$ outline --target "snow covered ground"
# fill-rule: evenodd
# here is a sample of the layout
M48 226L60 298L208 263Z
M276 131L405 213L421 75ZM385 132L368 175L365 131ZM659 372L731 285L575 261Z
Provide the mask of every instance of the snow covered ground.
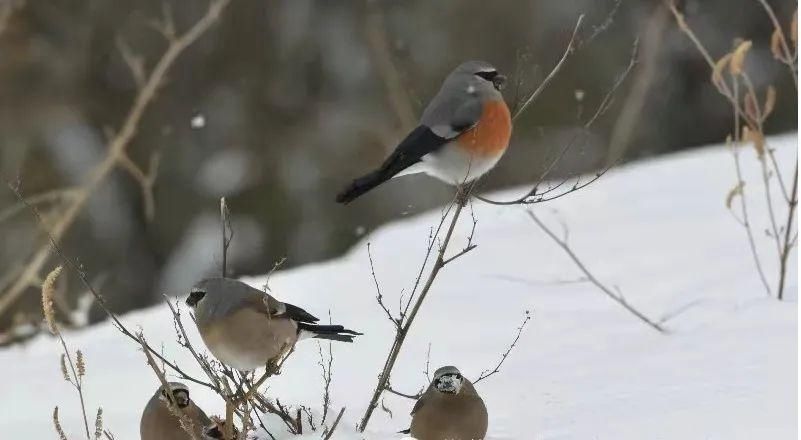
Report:
M403 350L392 381L394 387L412 393L426 385L423 370L429 342L432 368L453 363L470 378L493 366L512 338L527 309L534 317L500 373L477 385L490 413L489 439L797 439L797 261L793 255L787 302L767 298L755 272L743 231L726 210L723 199L735 181L730 155L723 147L711 147L635 164L616 170L582 191L533 209L550 225L559 228L558 218L569 226L571 247L600 280L619 287L628 301L656 320L688 307L665 324L672 334L660 335L633 318L588 283L561 283L581 276L572 261L530 221L522 209L476 204L478 249L444 269L421 312ZM429 228L439 220L439 211L417 217L403 219L374 231L340 259L274 274L269 283L276 296L324 317L330 308L334 321L365 332L354 344L335 344L333 408L348 407L335 439L357 438L353 428L363 412L392 338L392 328L377 305L365 245L370 241L380 283L391 305L401 290L410 288L422 259ZM55 340L42 336L29 343L0 351L0 431L3 438L56 439L50 420L53 406L60 405L62 422L72 439L81 438L77 398L58 370L59 347ZM66 334L69 345L87 356L87 396L91 415L102 404L106 426L121 440L138 438L139 416L158 383L135 346L107 324ZM280 396L282 401L319 406L322 386L316 342L304 341L281 375L270 382L268 396ZM187 354L177 346L167 308L159 306L122 317L128 326L143 328L152 345L164 344L164 352L192 370ZM413 401L389 395L384 400L393 415L377 410L364 439L403 438L393 432L407 427ZM768 222L755 196L763 193L751 150L745 150L752 221L762 229ZM797 142L796 134L772 139L789 174ZM220 400L201 389L192 389L193 398L210 413L222 412ZM469 231L469 216L465 216L454 242L457 249ZM765 245L766 270L772 281L777 270ZM509 199L525 190L520 188L494 195L494 199Z

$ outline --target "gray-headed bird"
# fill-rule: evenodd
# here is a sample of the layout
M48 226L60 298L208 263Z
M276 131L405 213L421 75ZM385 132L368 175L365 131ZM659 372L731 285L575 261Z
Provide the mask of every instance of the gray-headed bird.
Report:
M210 278L202 281L193 287L186 303L194 309L197 327L205 344L214 356L223 363L238 370L248 371L264 366L271 361L276 362L291 349L300 339L313 338L352 342L354 337L362 334L337 325L318 325L319 319L299 307L279 301L270 295L240 281L226 278Z
M512 117L500 91L507 81L491 64L480 61L468 61L460 65L448 75L439 91L424 111L418 126L401 141L394 151L377 170L355 180L336 196L337 202L346 204L395 176L423 172L453 185L460 185L474 180L493 168L507 149L512 132Z

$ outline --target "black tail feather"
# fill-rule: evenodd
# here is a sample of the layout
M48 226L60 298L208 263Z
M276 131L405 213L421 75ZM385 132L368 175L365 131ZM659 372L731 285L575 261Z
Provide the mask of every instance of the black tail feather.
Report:
M332 340L344 342L353 342L354 336L362 335L362 333L347 329L340 325L319 325L300 322L298 322L298 332L305 331L311 333L314 338Z
M400 431L398 431L398 433L403 434L410 434L410 428L405 429Z
M378 170L354 180L349 186L337 195L336 200L339 203L347 204L381 184L385 182L391 178L393 175L382 170Z

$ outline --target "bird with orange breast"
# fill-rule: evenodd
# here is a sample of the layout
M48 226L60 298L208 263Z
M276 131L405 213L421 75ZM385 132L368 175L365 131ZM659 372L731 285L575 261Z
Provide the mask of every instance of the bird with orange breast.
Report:
M355 180L336 197L337 202L347 204L379 185L396 176L423 172L453 185L459 186L475 180L493 168L507 149L511 135L512 123L510 112L501 93L507 79L491 65L481 61L468 61L458 66L445 80L439 92L431 101L422 115L419 126L409 133L377 170Z

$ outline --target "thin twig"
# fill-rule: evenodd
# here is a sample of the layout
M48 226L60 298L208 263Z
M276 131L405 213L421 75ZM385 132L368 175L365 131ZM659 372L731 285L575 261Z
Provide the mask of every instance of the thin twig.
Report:
M598 118L606 112L610 105L612 98L628 76L637 63L639 40L635 39L627 66L619 75L598 106L590 119L584 123L582 130L573 135L570 141L562 148L560 152L549 164L529 191L521 197L508 201L495 201L479 195L473 196L478 200L495 205L522 205L547 202L577 191L593 183L615 166L620 158L607 164L588 181L580 184L580 177L568 176L556 185L542 192L538 192L540 186L559 162L574 145L578 137L592 126ZM552 192L574 178L578 179L571 187L563 192L548 196Z
M565 62L574 51L576 42L576 38L584 18L584 14L580 14L575 25L570 39L567 46L560 59L551 71L535 90L530 95L524 99L523 104L518 108L512 117L513 121L517 119L539 96L562 68Z
M439 248L436 259L425 283L416 299L415 303L408 315L404 311L404 319L403 324L397 332L374 391L367 408L359 424L359 431L364 432L373 412L378 405L379 400L389 381L390 375L400 352L401 348L418 312L431 288L439 272L444 266L444 256L449 244L459 217L468 198L472 184L465 189L461 186L457 191L458 196L446 211L441 221L442 225L451 207L456 206L449 226ZM433 244L433 239L429 249Z
M164 372L158 366L149 349L149 346L145 340L144 336L140 333L138 336L140 344L147 359L147 363L155 373L165 391L169 401L170 410L175 412L175 414L181 422L180 425L190 436L194 440L199 440L193 428L193 422L183 410L173 399L173 390L170 384L166 379Z
M234 235L234 231L230 222L230 212L227 206L225 197L221 197L220 202L221 237L221 245L222 258L221 267L222 277L226 279L227 273L227 258L228 250Z
M332 436L342 417L344 413L346 408L342 407L337 416L332 426L328 431L323 438L323 440L329 440Z
M492 370L484 370L480 375L472 384L476 384L485 379L499 372L501 367L517 344L525 327L531 318L530 312L527 310L525 313L525 317L521 324L517 329L516 336L503 354L498 362Z
M385 391L389 392L398 396L413 400L417 400L422 396L422 392L419 392L415 394L407 394L396 390L389 385L385 386Z
M785 236L780 261L780 266L779 283L777 295L779 300L783 300L784 296L784 291L786 278L787 264L791 249L795 246L795 238L791 238L791 233L792 227L795 217L795 211L797 206L798 188L798 164L796 160L795 170L793 174L793 183L788 212L788 218L785 227Z
M617 294L600 282L587 268L563 239L561 239L555 234L529 209L527 213L530 218L570 257L579 269L583 272L587 279L602 291L606 295L640 320L655 330L661 333L667 333L667 330L646 316L628 303L621 295Z
M84 271L79 268L72 259L69 258L58 243L53 235L45 228L44 223L37 208L29 204L16 187L7 182L8 186L20 202L26 205L40 226L44 231L54 252L57 254L64 264L70 268L78 277L81 282L95 298L98 304L106 315L112 320L113 326L124 335L138 344L141 342L138 337L124 326L118 317L108 306L105 300L90 283ZM165 359L158 351L148 345L148 351L177 373L181 378L195 383L216 391L216 388L212 385L203 381L196 379L182 370L178 365Z

